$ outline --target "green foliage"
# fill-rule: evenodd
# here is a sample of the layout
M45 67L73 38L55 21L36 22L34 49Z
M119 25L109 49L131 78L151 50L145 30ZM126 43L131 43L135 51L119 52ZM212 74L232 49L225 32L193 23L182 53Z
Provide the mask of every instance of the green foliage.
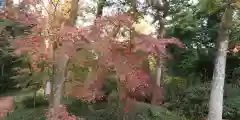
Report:
M17 58L8 54L6 54L4 53L8 50L6 48L0 47L0 49L3 48L3 51L0 51L0 57L1 55L0 62L0 93L2 93L10 89L11 89L15 88L16 84L16 83L12 78L11 80L11 76L13 76L17 73L13 71L12 72L12 68L18 65L20 63L18 62L14 62ZM1 37L0 39L1 41Z
M240 101L239 103L240 99L239 94L240 90L239 86L234 84L227 84L229 85L225 85L224 106L224 111L223 116L229 119L236 119L240 117Z
M46 82L46 80L49 80L50 73L51 71L50 69L46 69L38 72L34 71L30 64L30 62L29 57L25 56L20 56L20 65L19 63L17 67L12 68L12 71L16 72L16 74L10 77L17 83L17 84L19 88L30 88L38 90L42 85L43 87L44 82ZM43 67L44 67L44 62L43 62L38 66Z
M89 120L112 120L116 119L119 120L123 119L123 117L127 119L130 119L131 113L134 114L133 118L137 120L181 120L181 117L175 113L173 113L169 111L165 108L156 106L150 106L149 104L143 103L138 102L135 107L136 107L133 112L127 113L124 112L122 106L121 102L118 104L111 104L105 105L105 108L96 110L93 106L97 106L103 103L99 102L98 102L94 104L87 104L81 101L82 100L77 100L71 99L72 102L69 102L68 105L69 105L68 108L69 112L79 116L81 116Z
M11 44L10 46L11 39L25 34L25 30L29 29L29 26L23 25L7 19L0 19L0 26L4 26L4 29L1 31L0 29L1 34L0 35L0 57L1 55L0 62L0 68L1 66L0 73L0 93L1 93L16 87L16 83L18 83L13 79L11 77L16 75L16 70L15 72L12 68L18 67L21 66L22 62L19 58L19 57L13 55L13 50Z
M15 22L12 21L7 19L0 19L0 26L11 26L15 25Z
M30 109L35 107L35 108L39 107L48 106L48 101L41 95L39 95L35 96L35 99L33 95L29 95L31 96L25 96L20 100L14 102L14 106L16 110L21 109Z
M181 118L177 113L173 113L169 111L165 108L156 106L152 106L149 104L138 102L133 106L130 108L134 108L128 113L125 113L123 109L123 102L119 100L119 95L117 91L116 81L112 79L116 79L114 75L113 76L109 76L104 85L104 91L107 93L108 97L107 96L108 101L104 100L100 101L96 101L98 102L92 104L84 102L80 100L76 100L76 99L70 97L64 100L64 103L68 105L68 111L73 114L86 118L88 120L112 120L116 119L117 120L127 119L146 120L181 120Z
M14 88L16 84L15 83L13 80L9 79L9 75L7 74L0 77L0 93L6 92L7 90L12 89Z
M40 94L36 94L35 103L34 100L34 94L33 90L27 89L26 90L22 90L16 94L14 95L16 95L14 99L14 111L8 114L5 118L5 120L46 120L45 115L44 115L47 110L48 106L48 101ZM35 109L34 107L35 105Z
M22 102L22 105L23 103L25 107L28 108L32 108L42 106L48 106L48 101L42 96L37 96L36 98L32 97L25 98Z
M73 114L86 118L88 120L112 120L116 119L117 120L121 120L124 118L128 120L128 119L141 120L180 120L181 118L177 113L173 113L169 111L165 108L156 106L152 106L149 104L144 103L140 102L136 102L136 105L130 108L133 108L130 113L125 113L123 109L123 102L119 100L119 95L117 91L116 80L115 82L116 76L114 75L110 75L104 84L104 90L106 94L107 92L108 98L107 96L108 101L105 100L99 101L93 104L87 103L80 100L77 100L73 98L69 97L65 99L64 98L64 103L68 105L68 111Z
M16 75L11 77L13 79L18 83L19 87L23 88L30 87L35 89L39 89L39 87L43 85L43 81L48 79L45 78L49 77L46 75L49 73L45 72L37 72L31 71L33 72L25 71L27 72L22 72Z
M68 111L71 113L73 113L78 116L87 115L91 112L88 107L88 104L86 102L72 98L73 97L68 97L66 98L65 98L63 102L68 105Z
M106 82L104 82L104 86L103 89L106 94L109 94L113 92L113 91L117 91L118 85L117 81L116 83L117 79L117 76L115 74L111 74L113 75L109 75L106 79Z
M104 92L108 95L107 100L109 101L103 100L95 102L97 103L92 104L84 102L80 100L77 100L73 98L69 97L64 100L64 103L68 105L68 111L73 114L83 117L89 120L114 120L112 119L122 120L123 118L128 119L133 118L131 119L142 120L180 120L181 118L177 113L173 113L169 111L165 108L156 106L152 106L148 104L140 102L136 102L136 106L130 107L133 108L130 113L125 113L123 110L123 104L119 99L119 95L117 91L117 86L116 81L115 82L116 77L113 73L113 75L109 75L105 83L104 84ZM181 77L180 79L179 77L179 81L182 81ZM178 80L177 76L176 79Z
M23 109L18 109L10 113L6 116L4 120L46 120L45 116L44 115L46 111L46 107L40 107L36 108L33 108L29 109L31 108Z
M171 98L163 105L169 109L169 110L178 112L181 116L185 116L192 119L196 120L200 120L202 118L207 116L208 112L208 107L210 92L211 84L208 83L202 84L197 85L187 88L184 90L182 89L178 91L182 91L168 97ZM240 104L239 99L240 101L239 95L238 95L240 91L239 87L232 84L226 84L225 87L224 104L224 108L223 117L227 119L235 119L239 118L240 109Z
M171 112L165 108L161 106L153 106L145 103L139 102L138 102L135 107L136 112L136 116L135 119L139 119L144 120L180 120L184 117L180 117L177 113ZM144 115L145 117L145 119L143 118ZM142 118L140 117L141 116L142 116Z
M187 85L187 82L189 82L185 79L181 77L168 76L164 76L164 80L165 86L164 84L165 96L166 94L165 98L170 99L172 99L167 97L173 97L181 91L185 89Z
M168 102L164 105L169 109L174 111L178 111L181 115L187 116L191 116L194 120L198 120L201 118L206 116L207 114L208 108L207 110L208 100L210 89L209 84L205 84L203 85L199 85L191 87L183 91L177 95L176 95Z
M222 4L220 0L202 0L198 3L200 4L198 5L200 10L203 12L207 12L209 14L213 13L218 10L221 6L221 4Z

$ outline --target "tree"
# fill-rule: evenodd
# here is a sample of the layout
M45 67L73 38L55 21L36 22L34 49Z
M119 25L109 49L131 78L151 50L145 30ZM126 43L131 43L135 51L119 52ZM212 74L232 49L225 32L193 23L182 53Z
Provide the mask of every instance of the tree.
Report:
M169 10L169 2L166 0L162 0L157 2L153 0L148 0L148 4L150 4L153 8L154 9L157 11L155 16L154 17L154 22L158 21L158 28L157 30L158 34L158 38L160 39L165 37L165 32L166 32L165 28L165 24L166 20L165 19L168 14ZM159 86L161 86L161 82L163 69L163 64L164 60L162 59L165 59L161 56L160 56L156 58L156 74L155 78L156 80L156 84ZM154 99L157 97L157 94L155 94L156 96L153 96L153 100Z
M53 113L57 113L58 110L60 105L61 105L61 101L63 93L63 86L66 79L67 65L67 64L69 60L69 55L67 55L64 51L60 50L62 49L60 44L63 44L61 43L52 43L54 44L59 44L57 45L55 46L56 48L53 47L53 60L57 62L56 63L54 66L54 70L53 68L54 74L53 81L51 82L52 86L51 93L52 106L53 110L52 111ZM78 4L79 0L71 0L69 1L65 1L65 3L63 4L56 4L55 6L59 7L63 9L62 11L54 11L60 13L58 17L57 15L57 20L61 19L66 19L59 23L67 26L71 26L74 27L77 17L78 8ZM51 20L47 23L52 25L53 21L56 21L54 18L52 22ZM61 16L61 15L66 15L62 17ZM59 41L54 41L57 42ZM53 120L55 119L54 117ZM52 17L51 15L50 17ZM48 31L50 31L49 29ZM50 26L51 28L51 25Z
M217 50L216 55L214 66L213 78L212 85L211 93L210 97L209 108L208 120L222 120L223 102L223 98L225 75L226 58L228 49L229 39L229 28L231 27L233 10L232 11L232 6L228 5L223 16L222 17L221 25L220 26L218 36L216 43ZM232 3L227 3L230 4Z
M68 24L64 24L66 19L60 16L64 14L59 13L53 9L49 9L50 15L52 12L54 16L48 16L41 22L35 21L29 22L27 18L22 18L22 16L13 19L17 20L21 20L26 23L32 23L36 24L35 31L40 28L40 32L44 34L33 34L23 38L25 40L15 40L15 46L20 53L34 53L36 58L33 66L38 70L37 65L42 55L45 60L50 62L49 67L53 66L55 71L55 69L62 69L54 74L54 77L61 79L61 83L52 83L55 85L61 85L64 77L64 70L66 66L67 59L62 59L65 57L69 59L76 55L77 51L85 50L93 52L96 54L96 65L92 67L92 70L88 77L84 86L75 90L75 96L77 96L84 100L90 101L94 101L102 98L103 94L101 90L103 84L105 73L115 71L119 78L121 98L125 98L126 102L130 99L132 102L136 95L144 96L148 96L153 94L157 94L154 88L155 88L156 84L151 82L148 74L142 70L142 61L150 54L154 56L164 55L168 55L166 49L166 44L175 44L181 47L183 47L182 43L176 38L162 39L160 40L154 37L137 32L132 29L132 24L134 20L132 14L124 13L114 16L109 16L98 18L95 21L93 25L81 28L76 28ZM159 95L156 102L161 102L163 96ZM48 48L44 42L48 42L50 45L50 49L46 49ZM56 8L56 4L52 3L49 7ZM58 106L52 110L55 114L57 111ZM123 41L119 41L120 37L125 39ZM78 64L84 64L85 61L81 61L83 62ZM5 14L4 17L10 17L7 15ZM54 86L58 88L62 86ZM59 102L60 97L57 97ZM134 34L128 35L133 32ZM41 16L37 17L41 19ZM80 59L84 59L81 56ZM54 120L57 117L53 117ZM41 24L43 28L40 27Z
M5 17L30 24L34 24L35 33L31 32L29 36L24 39L30 40L25 43L19 39L13 42L15 47L20 47L15 51L18 53L25 50L20 48L25 45L26 49L31 52L27 52L34 55L31 57L32 63L31 67L37 71L42 71L50 66L45 66L38 68L41 61L46 60L50 60L54 61L53 68L53 73L52 88L51 92L52 92L50 101L51 105L50 111L57 112L60 105L61 98L62 94L62 87L65 80L65 72L68 62L69 56L64 53L63 49L59 43L59 38L57 38L56 31L57 33L59 28L60 30L62 25L69 26L74 26L77 17L78 5L79 0L74 0L70 1L65 1L63 5L57 2L49 3L45 6L42 1L25 1L21 4L28 4L33 7L35 7L35 10L40 10L35 6L38 4L43 5L39 12L43 11L48 14L45 14L44 19L41 19L41 13L35 12L37 19L28 20L34 15L24 16L32 10L26 8L21 10L20 6L15 7L11 5L11 1L8 1L5 6L5 15L2 17ZM19 11L23 13L23 17L18 15ZM60 11L55 8L60 6ZM41 29L40 25L44 26ZM55 116L51 119L56 119ZM44 41L41 40L43 36ZM39 35L40 32L43 35ZM50 45L49 47L48 42Z

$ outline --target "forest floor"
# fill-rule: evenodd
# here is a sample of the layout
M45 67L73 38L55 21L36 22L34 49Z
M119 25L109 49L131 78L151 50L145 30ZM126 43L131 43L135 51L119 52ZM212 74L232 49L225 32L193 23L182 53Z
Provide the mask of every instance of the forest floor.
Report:
M13 101L14 97L12 96L3 96L1 97L0 98L0 120L1 120L5 117L3 116L6 116L8 112L12 111L13 107Z

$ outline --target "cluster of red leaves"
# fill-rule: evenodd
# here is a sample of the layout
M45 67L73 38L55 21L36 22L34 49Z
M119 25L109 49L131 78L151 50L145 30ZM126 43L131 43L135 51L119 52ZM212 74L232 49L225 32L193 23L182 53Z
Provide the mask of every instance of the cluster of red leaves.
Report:
M70 115L67 111L67 109L65 105L60 105L59 109L57 109L59 110L53 113L47 112L46 114L47 118L51 120L51 118L54 118L52 117L56 118L57 115L57 120L84 120L79 118L78 118L74 115Z
M155 82L152 79L151 81L148 74L147 74L143 71L139 69L140 70L133 70L133 72L128 74L128 75L125 82L122 82L121 89L120 99L124 100L125 98L126 102L128 102L132 103L132 101L148 101L152 103L150 104L161 105L164 100L164 94L163 87L161 87L157 86ZM128 105L128 104L129 103L125 104Z
M26 24L37 24L39 23L39 19L40 19L39 15L35 14L32 14L31 12L14 8L6 10L0 10L0 17L1 19L5 19L16 20L18 22L20 22Z
M44 46L44 40L40 37L42 36L36 35L28 35L30 36L25 37L22 39L17 39L12 42L13 47L16 48L14 52L14 53L18 55L23 54L29 54L31 57L31 66L36 72L40 72L42 70L37 66L42 62L48 60L50 56L48 55L50 54L46 53ZM49 63L48 66L51 66Z
M236 44L233 48L232 50L235 54L236 53L240 51L240 44Z

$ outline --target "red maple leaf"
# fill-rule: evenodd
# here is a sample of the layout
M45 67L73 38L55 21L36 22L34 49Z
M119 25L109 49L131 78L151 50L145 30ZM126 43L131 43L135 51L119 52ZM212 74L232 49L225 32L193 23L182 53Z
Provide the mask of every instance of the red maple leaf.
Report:
M185 47L184 46L178 39L174 38L162 39L158 39L154 37L148 35L140 34L136 34L136 35L133 40L134 48L135 51L139 51L137 50L143 51L149 53L153 53L159 56L160 55L167 55L166 46L169 44L175 44L179 46L181 48Z

